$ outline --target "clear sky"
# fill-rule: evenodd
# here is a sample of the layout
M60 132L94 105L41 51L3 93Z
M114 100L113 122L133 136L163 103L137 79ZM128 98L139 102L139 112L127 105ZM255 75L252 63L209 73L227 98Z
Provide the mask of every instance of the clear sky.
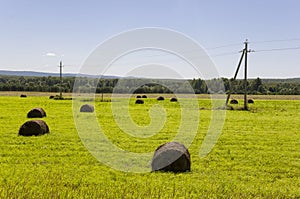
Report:
M248 37L250 48L258 52L249 53L249 76L271 78L300 77L300 0L294 0L214 0L126 0L122 1L86 0L0 0L0 52L1 56L0 63L0 70L18 70L58 72L58 63L61 58L65 63L64 72L73 73L78 72L81 65L93 50L102 42L113 35L133 28L154 27L169 28L180 32L196 40L208 53L216 65L220 75L226 77L232 77L236 68L240 56L239 52L243 47L243 43Z

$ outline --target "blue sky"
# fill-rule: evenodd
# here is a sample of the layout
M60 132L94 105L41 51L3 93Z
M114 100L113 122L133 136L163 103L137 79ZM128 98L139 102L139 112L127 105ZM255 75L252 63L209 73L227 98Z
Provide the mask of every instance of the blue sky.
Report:
M111 36L130 29L146 27L158 27L176 30L194 39L208 52L218 69L220 76L229 77L233 75L240 56L239 52L243 47L244 40L248 38L250 48L258 52L249 54L249 69L248 73L250 77L300 77L300 48L300 27L299 23L300 15L300 0L253 0L249 1L227 0L159 0L147 1L139 0L117 1L98 1L86 0L63 1L53 0L49 1L33 0L0 0L0 25L1 29L0 40L0 70L28 70L54 72L58 71L57 67L59 60L63 59L65 65L64 72L78 72L82 63L97 46ZM54 53L58 56L46 56L47 53ZM289 50L284 48L296 48ZM216 48L222 46L226 47Z

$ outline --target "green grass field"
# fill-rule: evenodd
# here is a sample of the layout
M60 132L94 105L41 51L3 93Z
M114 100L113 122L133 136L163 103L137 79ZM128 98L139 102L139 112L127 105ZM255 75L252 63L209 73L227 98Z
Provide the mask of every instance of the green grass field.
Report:
M192 163L190 172L178 174L157 172L153 173L129 173L115 170L101 163L88 152L77 133L73 118L72 107L72 100L49 100L47 96L34 95L23 98L6 93L0 99L0 137L0 198L300 198L300 101L298 97L292 99L276 97L264 99L260 97L250 107L250 111L226 111L226 119L221 136L212 151L204 158L199 158L199 151L209 125L211 113L209 99L199 98L200 113L200 124L198 133L189 149ZM161 144L172 140L174 133L178 128L179 108L177 104L172 104L167 100L159 103L166 109L167 120L161 132L147 139L134 138L122 132L115 124L110 108L111 102L96 102L95 108L98 121L114 144L127 150L136 152L153 151ZM47 114L46 121L50 129L50 134L34 137L26 137L18 136L19 127L27 120L26 115L28 111L35 107L43 107ZM158 102L151 98L145 100L145 105L136 105L132 102L129 108L133 121L141 125L148 125L150 120L147 110Z

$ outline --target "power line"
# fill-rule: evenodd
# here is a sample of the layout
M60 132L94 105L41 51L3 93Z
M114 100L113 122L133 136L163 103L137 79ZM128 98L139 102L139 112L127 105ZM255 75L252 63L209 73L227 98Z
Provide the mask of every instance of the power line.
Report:
M260 41L248 42L251 43L255 44L264 43L272 43L281 42L296 41L300 41L300 38L293 38L291 39L280 39L270 40Z
M214 54L208 55L211 57L215 57L226 56L238 54L241 52L233 51L235 52L227 52L218 54Z
M288 47L284 48L278 48L268 49L256 50L253 52L264 52L275 51L279 51L294 50L299 50L300 48L300 47Z
M218 47L214 47L204 48L207 50L211 50L223 48L231 47L235 46L239 46L243 44L244 43L232 43L232 44L217 46Z

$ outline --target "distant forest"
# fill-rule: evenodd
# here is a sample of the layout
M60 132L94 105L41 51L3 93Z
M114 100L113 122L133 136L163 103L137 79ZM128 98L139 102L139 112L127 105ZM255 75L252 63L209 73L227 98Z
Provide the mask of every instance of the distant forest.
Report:
M24 91L47 92L59 92L60 88L60 81L59 77L51 77L53 76L44 77L11 76L0 76L0 91ZM300 79L287 79L283 80L277 79L265 79L256 78L248 81L248 94L259 94L300 95ZM112 93L119 80L115 78L111 79L101 79L99 82L98 79L85 77L79 77L80 92L87 92L96 91L96 93ZM171 93L172 91L166 87L158 84L153 84L149 83L141 86L135 89L133 93ZM234 81L231 79L221 78L224 84L226 92L229 92L231 87L233 94L239 94L243 93L244 85L243 80L238 80ZM196 94L206 94L210 92L207 86L210 80L206 81L198 79L187 80ZM73 86L75 81L75 77L63 77L62 91L68 93L73 91ZM181 93L185 93L185 89L179 82L183 80L174 80L175 84L178 83L176 92ZM124 89L114 90L119 93L125 93L130 91L124 87ZM135 85L136 79L131 79L131 84Z

